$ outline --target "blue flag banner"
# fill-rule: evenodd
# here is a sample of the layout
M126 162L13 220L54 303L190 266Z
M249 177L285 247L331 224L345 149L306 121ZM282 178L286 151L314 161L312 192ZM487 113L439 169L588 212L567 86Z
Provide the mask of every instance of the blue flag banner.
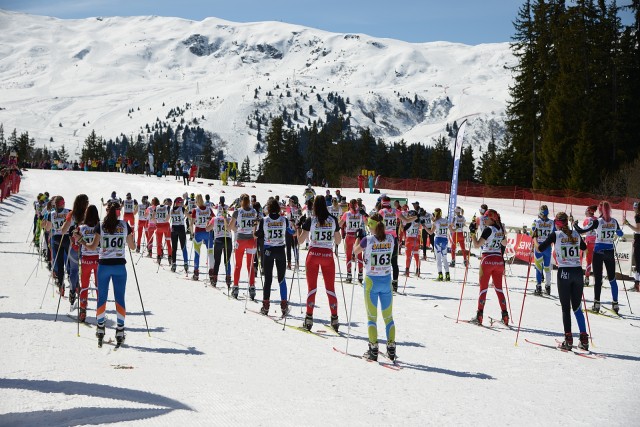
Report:
M453 169L449 201L448 214L448 219L449 223L453 223L455 218L455 208L457 204L457 200L458 178L460 163L463 141L467 121L466 120L460 125L457 133L453 157L454 157Z

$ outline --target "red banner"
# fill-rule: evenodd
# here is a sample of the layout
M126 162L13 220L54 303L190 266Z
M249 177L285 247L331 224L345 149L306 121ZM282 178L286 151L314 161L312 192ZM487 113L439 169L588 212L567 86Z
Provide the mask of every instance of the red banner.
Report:
M529 235L525 234L517 234L508 236L508 245L506 251L510 258L514 256L519 260L528 263L530 259L532 247L532 239Z

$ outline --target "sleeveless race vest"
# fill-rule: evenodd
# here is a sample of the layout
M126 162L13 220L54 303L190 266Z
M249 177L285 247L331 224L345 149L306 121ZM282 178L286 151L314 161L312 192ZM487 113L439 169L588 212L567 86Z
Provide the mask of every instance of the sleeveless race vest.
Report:
M348 234L353 235L360 229L364 229L363 216L359 213L354 213L348 210L345 215L345 229Z
M335 217L329 216L324 224L320 224L319 220L315 217L311 219L311 226L309 232L309 248L325 248L332 249L334 245L334 233L336 229L336 222Z
M188 206L188 210L191 212L195 209L197 208L197 204L195 199L188 199L187 206Z
M171 224L172 226L176 226L183 225L184 227L185 221L184 208L182 207L177 208L179 209L172 209L171 214Z
M140 203L139 206L138 214L139 218L139 221L148 221L149 219L149 213L147 210L150 205L147 201L147 203Z
M289 219L293 227L298 222L301 216L301 211L299 208L295 207L290 207L289 215L288 219Z
M539 244L540 243L544 242L549 235L554 231L554 222L550 219L544 220L538 217L533 223L533 227L537 232L537 236L536 238Z
M433 222L433 216L429 213L428 213L423 217L421 218L422 224L428 229L432 228Z
M127 232L128 231L126 221L120 220L114 232L115 233L108 233L103 228L102 223L100 226L100 234L101 238L99 251L98 251L100 259L117 259L119 258L126 259L126 253L125 251Z
M600 243L603 244L609 244L613 245L616 234L616 230L618 229L618 225L617 220L611 218L610 221L605 221L604 218L598 218L598 226L596 230L596 244Z
M54 236L62 235L61 229L65 222L67 214L69 213L69 209L63 209L60 213L55 210L50 211L50 219L49 219L52 224L51 235Z
M169 210L168 206L164 205L158 205L155 209L156 224L161 224L168 223L169 218Z
M133 199L129 200L127 199L123 201L123 212L126 213L133 213L134 211L134 201Z
M383 220L385 227L385 233L390 234L394 236L396 235L396 228L398 220L396 213L397 212L395 208L388 208L378 211L383 216Z
M204 231L207 225L212 217L212 213L211 209L207 208L202 209L196 206L195 211L194 225L197 231Z
M86 225L81 225L78 229L84 241L88 244L93 243L94 239L94 233L95 227L91 227ZM93 250L89 250L83 247L82 248L82 256L95 256L99 255L99 247Z
M464 216L460 215L459 215L455 217L454 225L455 229L455 232L463 232L463 230L465 226L466 221Z
M413 221L410 226L405 232L405 233L408 238L417 238L419 234L419 230L420 224L421 223Z
M213 228L214 234L214 239L229 237L231 237L231 233L224 221L225 218L221 216L217 216L213 218L214 230Z
M435 237L446 238L448 234L449 230L449 226L447 220L444 218L440 218L434 221L435 228L436 226L435 233Z
M555 231L556 239L554 249L558 267L581 267L580 250L580 236L578 232L572 229L570 236L565 234L563 231Z
M392 270L391 259L393 252L393 236L389 235L385 235L385 241L381 242L373 235L371 235L366 237L367 241L367 245L364 252L364 259L367 276L383 276L390 275Z
M597 235L597 230L595 229L585 233L585 241L589 243L594 243L596 239ZM588 217L584 219L582 228L587 228L593 224L593 222L597 221L599 220L595 217Z
M282 216L275 220L267 216L262 219L263 223L264 237L264 242L265 246L273 247L285 245L286 219Z
M504 231L499 229L494 226L486 226L485 228L491 229L491 234L490 236L481 247L481 252L484 256L484 254L501 254L501 243L505 236Z
M237 211L236 226L237 227L236 234L252 234L254 225L256 220L258 219L258 215L255 209L251 208L252 209L246 210L241 208Z

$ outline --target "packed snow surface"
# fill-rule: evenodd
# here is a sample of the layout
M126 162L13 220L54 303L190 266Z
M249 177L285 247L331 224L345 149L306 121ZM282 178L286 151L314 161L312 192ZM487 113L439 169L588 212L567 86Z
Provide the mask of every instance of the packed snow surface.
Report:
M333 351L346 349L347 337L330 334L325 326L330 316L321 278L319 282L314 331L322 331L326 339L287 328L251 311L243 312L245 302L232 300L203 282L187 279L181 267L173 274L164 261L162 266L135 254L128 263L126 343L118 352L110 344L98 349L93 327L79 326L69 316L69 301L62 298L56 323L58 295L48 283L47 272L29 244L33 217L32 202L40 191L64 196L70 208L77 193L86 193L93 204L115 192L119 195L175 197L186 191L211 195L215 202L222 193L229 202L245 191L264 201L271 195L302 195L300 186L256 184L244 188L221 187L219 181L203 181L186 187L173 179L118 174L32 170L25 172L21 192L0 204L0 329L2 333L2 363L0 367L0 425L266 425L510 425L637 425L637 407L640 378L640 316L631 314L621 285L620 297L622 320L588 314L595 350L601 357L591 359L526 343L525 339L554 347L562 335L561 309L558 305L555 276L551 298L527 296L518 345L515 331L497 324L493 330L456 321L464 273L460 256L450 283L435 282L436 271L431 251L422 266L423 278L409 277L400 276L400 287L407 294L394 296L393 309L401 370L393 370ZM361 286L341 283L336 269L341 333L347 334L346 308L353 306L348 352L360 356L367 348L366 316ZM528 267L515 264L506 270L513 324L518 325ZM478 293L478 259L472 256L459 319L469 319L475 315ZM499 210L509 225L529 224L533 216L514 201L484 200ZM447 206L443 195L420 193L388 193L420 201L427 209ZM301 325L298 283L287 270L293 308L288 324ZM484 316L498 318L500 311L494 291L490 288ZM114 338L115 306L110 298L107 309L107 338ZM460 203L470 217L482 200L461 198ZM147 332L134 276L134 265L149 325L150 337ZM95 323L95 297L90 295L88 323ZM640 295L629 293L632 309L640 310ZM246 270L242 271L240 297L246 293ZM380 349L385 350L383 327L379 316ZM341 189L346 198L358 197L356 189ZM603 289L602 303L610 305L610 289ZM377 196L364 194L364 202L369 209ZM593 301L593 287L584 289L588 305ZM279 303L272 301L271 314L279 315ZM340 270L345 273L345 259L340 247ZM304 297L306 284L303 272L299 286ZM248 301L248 309L258 311L260 304ZM404 249L400 259L400 272L404 272ZM261 283L259 279L257 300L261 300Z

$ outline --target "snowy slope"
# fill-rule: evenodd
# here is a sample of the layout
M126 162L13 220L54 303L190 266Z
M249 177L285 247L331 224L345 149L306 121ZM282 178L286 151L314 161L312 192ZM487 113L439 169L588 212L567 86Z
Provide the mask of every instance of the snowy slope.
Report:
M354 425L570 425L583 424L632 425L637 423L636 398L640 389L640 317L631 314L621 294L623 320L589 315L596 351L607 357L593 360L525 343L526 339L554 346L562 331L561 314L556 298L527 297L518 347L514 346L515 332L499 326L493 331L444 318L457 315L463 268L452 271L453 283L436 283L433 257L421 267L428 279L409 278L406 283L407 296L394 297L394 317L397 329L398 354L405 367L398 372L336 353L332 348L346 349L345 337L323 339L283 327L252 312L243 313L243 302L229 301L223 293L172 272L143 257L135 266L152 336L147 336L131 262L127 264L129 276L127 291L127 346L115 353L110 345L98 350L92 328L80 326L80 337L67 315L68 302L62 299L58 321L54 322L58 298L47 285L47 274L26 242L32 219L31 202L40 191L63 195L70 205L77 192L85 192L93 203L112 192L164 197L180 195L186 188L173 180L114 174L46 171L27 171L21 193L0 204L0 324L3 362L0 366L0 425L106 425L119 422L125 425ZM360 287L343 284L347 306L354 295L349 353L360 354L366 350L366 316ZM507 276L513 319L518 322L525 284L526 266L514 265ZM478 259L472 258L460 316L467 320L476 313ZM224 187L228 201L246 190L264 200L271 194L302 193L300 186L258 185L247 189ZM532 217L507 203L489 200L513 226ZM320 283L313 330L322 330L329 317L326 297ZM429 208L446 205L442 195L408 194ZM291 324L301 324L298 287L294 280ZM208 192L214 200L221 194L217 180L211 188L206 183L189 186L189 191ZM499 310L494 291L490 290L485 314L497 318ZM342 289L337 283L341 331L347 331ZM114 336L115 307L108 302L108 336ZM462 200L468 213L478 206L479 200ZM91 298L88 321L95 322L95 299ZM630 293L632 308L640 309L640 296ZM584 290L588 303L594 298L592 287ZM603 302L609 303L610 289L603 289ZM246 271L242 271L241 296L246 286ZM366 205L372 206L374 195L364 195ZM346 188L342 193L350 198L358 193ZM259 304L249 302L249 307L258 310ZM305 278L300 281L304 295Z
M54 148L64 144L73 153L92 129L106 138L135 134L143 125L166 119L170 108L191 106L182 117L188 122L195 118L207 130L217 133L228 142L228 158L241 160L247 155L254 157L257 129L249 127L248 119L256 109L267 116L280 114L285 106L291 115L297 103L304 113L293 126L302 126L324 116L324 104L330 91L348 99L352 129L370 127L376 136L395 141L431 143L431 138L444 133L445 126L472 114L473 125L468 134L476 146L488 141L492 128L501 129L511 76L508 67L515 63L507 43L471 46L445 42L415 44L389 39L379 39L360 34L337 34L280 22L236 23L210 18L199 22L155 16L94 18L78 20L63 20L0 10L0 120L7 130L29 130L40 145L48 144L52 136ZM411 99L412 103L400 101L400 97Z

